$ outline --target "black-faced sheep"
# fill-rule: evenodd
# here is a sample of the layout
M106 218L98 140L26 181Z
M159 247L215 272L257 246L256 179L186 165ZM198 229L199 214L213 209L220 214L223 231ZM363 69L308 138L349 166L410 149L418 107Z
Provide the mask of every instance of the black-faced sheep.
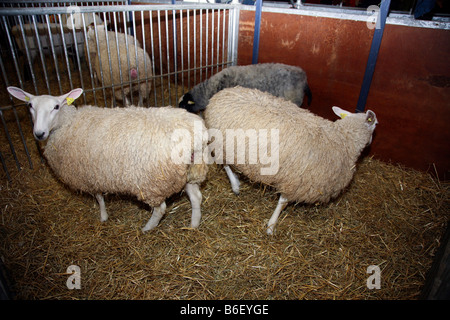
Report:
M179 107L194 113L202 111L206 108L211 97L222 89L238 86L257 89L291 101L300 107L303 102L304 95L306 94L308 98L308 105L311 103L312 95L307 82L306 73L299 67L276 63L264 63L244 66L234 66L224 69L207 80L195 86L180 98Z

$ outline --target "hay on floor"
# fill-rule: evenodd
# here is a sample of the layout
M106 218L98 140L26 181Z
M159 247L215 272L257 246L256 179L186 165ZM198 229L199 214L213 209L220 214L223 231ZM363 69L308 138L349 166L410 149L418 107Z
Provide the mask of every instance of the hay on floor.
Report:
M243 181L240 196L233 195L225 173L219 166L213 165L203 188L202 222L198 230L190 230L190 204L185 194L174 195L168 202L167 214L155 230L144 234L140 230L150 217L149 208L128 196L107 195L106 202L110 217L106 223L99 222L99 209L93 196L73 192L56 180L45 164L38 164L33 170L26 168L13 177L13 183L1 182L0 255L9 271L13 289L18 299L413 299L418 297L449 217L449 185L435 180L429 175L367 158L360 163L352 185L339 198L326 205L289 205L282 214L274 237L265 234L265 226L277 202L277 194L268 187ZM81 290L69 290L65 284L69 276L66 271L70 265L79 266L81 271ZM378 265L381 271L381 289L369 290L366 285L369 265Z
M167 214L156 229L145 234L140 231L150 217L150 209L133 198L110 194L105 198L110 220L100 223L98 205L92 196L71 191L55 178L46 164L41 161L33 136L27 109L21 106L16 113L33 163L32 169L25 154L16 119L12 110L5 111L3 116L17 152L18 162L22 169L18 171L4 134L0 136L1 150L7 164L12 182L8 182L4 173L0 169L0 256L9 272L11 285L17 299L414 299L418 297L450 216L449 199L449 183L436 180L431 175L368 158L362 160L352 183L342 195L328 204L318 205L291 204L282 213L274 236L265 235L266 224L276 205L278 197L274 190L259 184L252 184L243 179L239 197L232 192L226 175L220 166L212 165L203 188L202 222L198 230L189 229L191 206L185 194L177 194L167 201ZM67 269L72 264L81 268L81 290L69 290L66 285ZM368 289L366 283L368 277L367 268L373 264L381 269L381 289ZM156 90L168 98L168 83ZM186 90L179 85L173 102ZM0 98L9 99L3 91Z

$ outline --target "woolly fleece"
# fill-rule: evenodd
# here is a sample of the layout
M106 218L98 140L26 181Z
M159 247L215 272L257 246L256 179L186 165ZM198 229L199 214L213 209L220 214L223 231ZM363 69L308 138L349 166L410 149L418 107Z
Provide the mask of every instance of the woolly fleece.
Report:
M204 115L207 127L221 130L225 141L225 130L230 129L256 130L263 129L279 129L279 171L273 175L260 175L261 164L234 164L235 168L254 181L264 183L272 186L288 200L307 203L326 202L335 197L349 184L355 171L355 163L361 152L371 139L373 130L366 121L366 113L355 114L333 122L322 118L313 114L307 110L299 108L291 102L254 89L236 87L221 91L212 97ZM271 152L278 146L270 145L271 138L269 134L267 151ZM246 150L249 150L249 139L246 139ZM225 142L223 152L226 158ZM375 120L368 120L372 125Z

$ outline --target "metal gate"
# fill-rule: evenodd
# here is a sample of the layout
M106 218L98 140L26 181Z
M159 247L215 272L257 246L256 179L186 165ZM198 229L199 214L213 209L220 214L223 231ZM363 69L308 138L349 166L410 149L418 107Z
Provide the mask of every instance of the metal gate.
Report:
M105 107L117 106L121 107L130 104L154 107L170 105L176 106L181 95L195 85L228 66L236 64L239 11L239 5L213 4L183 5L126 5L126 1L25 1L0 1L0 67L2 75L0 79L0 115L3 129L0 135L0 157L4 174L0 179L9 181L25 164L33 168L33 161L41 159L40 150L32 135L32 124L27 108L9 95L6 90L6 86L16 86L36 95L49 94L58 96L80 86L85 91L77 102Z

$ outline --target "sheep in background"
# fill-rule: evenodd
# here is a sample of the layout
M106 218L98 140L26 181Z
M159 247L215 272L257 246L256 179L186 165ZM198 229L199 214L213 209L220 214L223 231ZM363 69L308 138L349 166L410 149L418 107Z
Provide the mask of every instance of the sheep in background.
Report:
M73 189L95 194L100 207L101 221L106 221L108 217L102 193L116 193L133 195L154 208L151 218L142 230L147 231L157 226L165 211L165 199L184 188L192 203L192 214L191 227L195 228L199 226L201 215L200 207L202 196L198 186L206 178L207 166L202 159L191 158L198 149L199 153L206 145L206 140L198 140L195 144L187 140L178 141L172 137L173 130L182 129L191 133L195 128L203 134L206 130L203 120L198 116L181 109L169 107L153 108L140 108L132 106L128 108L100 108L92 106L74 107L71 103L82 94L82 89L75 89L68 93L58 97L46 95L34 96L18 88L8 87L9 94L29 104L34 126L33 133L36 139L42 141L48 139L44 154L55 174L66 184ZM190 152L186 155L190 161L174 161L172 151L182 143L187 143L181 147Z
M223 90L212 97L204 114L207 127L217 129L224 134L226 130L252 130L265 129L272 136L263 147L272 155L277 155L275 170L269 174L262 174L261 158L257 164L250 164L247 157L244 162L238 163L234 160L233 166L253 181L261 182L274 187L280 194L279 202L268 223L267 233L272 234L280 213L288 203L293 201L306 203L327 202L338 195L351 181L355 171L355 164L363 149L371 143L372 135L377 123L376 115L370 110L365 113L354 114L333 106L333 111L343 119L334 122L321 118L304 109L299 108L291 102L254 89L237 87ZM239 193L239 181L229 167L225 166L234 192ZM254 145L250 145L250 139L243 139L245 143L245 150L256 150ZM278 141L273 142L272 135L278 132ZM227 140L223 144L223 154L226 153ZM260 135L259 149L262 148ZM216 154L222 150L215 150Z
M214 75L207 80L195 86L181 97L178 106L194 113L205 110L210 98L222 89L238 86L257 89L270 93L275 96L282 97L301 107L305 93L308 98L308 106L311 103L312 95L307 82L306 73L299 67L276 63L265 63L245 66L235 66L229 67Z
M77 61L75 54L75 47L76 45L81 59L85 56L83 51L84 41L83 33L80 31L75 31L75 38L72 31L65 27L64 23L35 23L37 24L29 23L28 24L16 25L11 28L11 32L13 36L18 48L25 57L21 67L24 71L24 77L27 78L28 74L32 70L29 70L30 65L24 60L29 60L28 62L33 65L36 59L41 53L47 56L51 56L53 52L57 55L64 55L66 52L76 67ZM63 38L66 47L63 46Z
M99 81L103 78L103 86L113 86L116 99L124 100L125 106L130 105L130 101L127 96L133 92L139 92L139 106L143 105L144 96L147 97L150 91L150 85L146 79L152 75L152 65L151 60L147 52L140 47L140 43L136 40L136 47L133 36L106 30L104 26L98 26L97 29L98 42L99 48L97 48L97 44L94 27L89 27L87 36L90 56L96 77ZM128 44L128 55L127 50L125 40ZM106 41L108 36L109 48ZM118 47L116 41L116 35L117 33ZM122 85L123 89L124 98L122 95ZM139 78L139 83L135 82ZM130 86L130 81L134 82ZM114 101L112 96L112 106Z
M92 13L84 13L84 25L83 22L83 17L81 13L75 13L71 15L69 14L68 14L62 17L64 25L65 24L70 30L75 29L77 30L86 28L90 25L93 24L100 25L104 22L103 21L99 16L98 14Z

